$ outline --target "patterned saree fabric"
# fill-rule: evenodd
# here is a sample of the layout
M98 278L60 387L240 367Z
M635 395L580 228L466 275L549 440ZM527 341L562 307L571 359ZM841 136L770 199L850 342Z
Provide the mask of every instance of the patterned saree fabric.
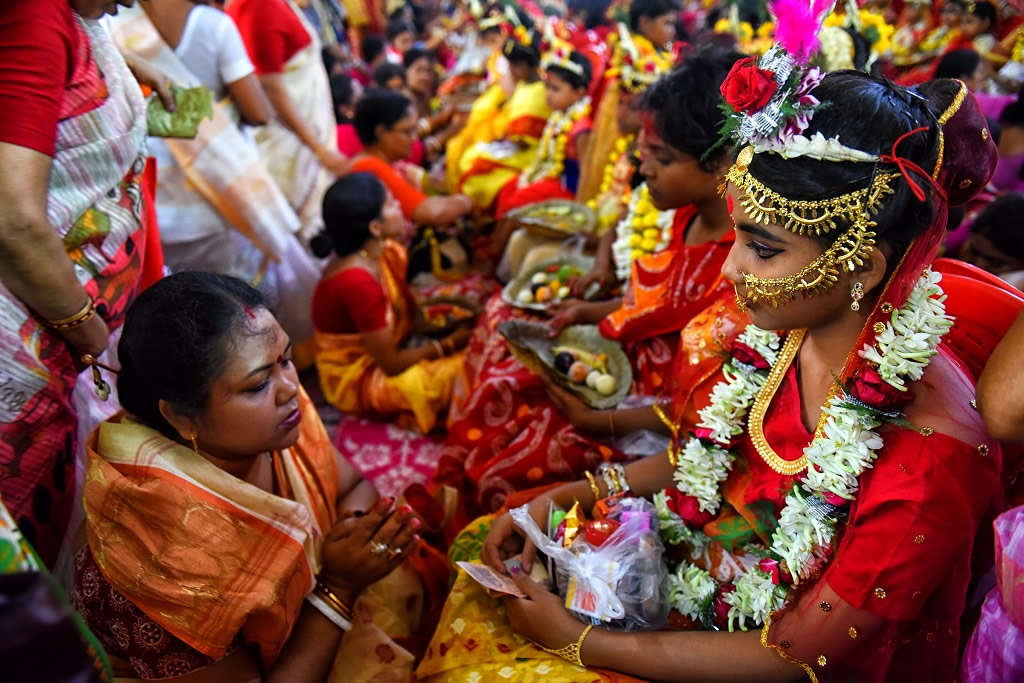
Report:
M343 412L388 417L398 416L401 421L410 421L424 434L432 430L440 416L447 411L451 398L453 385L462 365L462 353L416 363L397 375L390 377L377 365L363 344L360 333L334 334L318 330L315 337L315 357L322 390L327 401ZM397 345L403 342L411 332L418 304L405 279L408 256L404 247L390 240L385 245L380 259L381 285L388 299L388 324Z
M146 104L134 79L101 25L73 16L89 73L73 85L78 103L90 102L93 107L68 113L57 125L55 151L47 194L49 222L56 228L83 287L97 302L97 310L114 332L136 292L145 248L143 175L145 170ZM72 394L78 376L62 337L43 327L19 299L0 284L0 373L0 459L6 476L0 481L0 493L20 527L48 566L53 566L71 515L75 481L75 457L78 445L77 414Z
M100 426L88 444L88 471L84 493L89 547L105 579L157 624L199 652L216 659L223 656L237 634L258 645L265 665L273 662L282 647L319 569L320 546L337 515L334 504L338 494L338 473L333 448L312 403L304 393L300 395L301 433L295 446L273 454L274 471L281 495L274 495L229 475L192 451L121 414Z
M449 433L434 482L452 486L464 492L465 513L491 512L501 507L508 493L560 481L573 481L603 461L626 457L606 443L579 433L546 394L543 380L514 359L496 329L500 321L524 315L495 297L487 306L471 340L463 373L458 382L449 423ZM669 398L675 390L673 376L680 331L692 317L724 296L720 272L732 239L685 247L682 233L696 213L692 208L677 211L677 233L669 249L634 263L633 285L645 288L635 296L628 290L621 308L601 325L602 335L609 337L608 320L624 319L619 338L634 370L633 396Z

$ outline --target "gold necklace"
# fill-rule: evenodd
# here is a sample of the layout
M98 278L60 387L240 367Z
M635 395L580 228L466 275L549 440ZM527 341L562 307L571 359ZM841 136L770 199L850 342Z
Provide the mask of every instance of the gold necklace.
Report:
M806 456L802 454L797 460L789 461L782 458L771 448L764 435L763 424L767 409L774 397L785 375L795 358L806 333L805 329L792 331L788 336L761 390L755 399L749 415L748 429L753 445L766 464L774 471L785 476L793 476L804 470L807 466Z

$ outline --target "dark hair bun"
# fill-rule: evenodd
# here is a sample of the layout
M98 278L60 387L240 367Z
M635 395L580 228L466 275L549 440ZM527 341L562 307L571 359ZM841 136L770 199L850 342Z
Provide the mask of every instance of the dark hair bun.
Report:
M922 84L919 89L943 123L943 150L940 170L937 182L945 191L950 204L954 206L964 204L982 190L994 173L998 159L998 151L986 119L975 98L959 80L939 79Z

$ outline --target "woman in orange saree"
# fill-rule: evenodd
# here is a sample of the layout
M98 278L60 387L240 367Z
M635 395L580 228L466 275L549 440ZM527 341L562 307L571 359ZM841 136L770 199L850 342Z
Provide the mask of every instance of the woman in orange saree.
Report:
M726 293L720 270L733 241L726 203L717 192L728 162L728 150L718 149L703 162L697 161L717 139L720 117L714 92L740 54L724 51L693 58L649 90L643 166L652 200L659 210L670 209L679 202L669 249L634 261L631 281L624 299L576 306L555 319L552 326L601 322L601 334L622 343L634 369L633 395L645 397L668 396L679 332L690 318ZM453 486L462 492L463 523L477 511L491 512L501 507L510 493L567 479L606 460L623 460L626 456L598 438L620 436L660 424L650 408L596 412L579 410L580 404L562 391L549 396L544 381L510 356L496 329L501 316L484 314L483 324L477 326L471 348L471 359L457 388L469 387L454 400L447 438L434 483ZM575 416L587 412L585 421Z
M167 277L146 291L128 313L119 348L118 390L126 411L103 423L89 439L83 546L76 556L75 604L108 651L118 677L165 679L200 671L211 680L236 681L266 678L365 681L410 676L418 620L430 607L423 577L442 590L448 573L442 559L420 543L416 533L421 523L407 506L396 508L335 451L310 399L302 391L292 358L292 345L259 292L239 280L211 273L187 272Z
M322 389L327 401L343 412L396 418L428 433L448 410L454 382L462 363L462 349L470 333L462 327L444 338L416 348L402 348L412 332L421 307L406 281L407 251L399 242L407 229L400 206L376 177L367 173L353 173L337 181L325 194L324 211L325 230L314 243L314 250L321 256L335 255L313 295L313 319L315 330L315 359Z

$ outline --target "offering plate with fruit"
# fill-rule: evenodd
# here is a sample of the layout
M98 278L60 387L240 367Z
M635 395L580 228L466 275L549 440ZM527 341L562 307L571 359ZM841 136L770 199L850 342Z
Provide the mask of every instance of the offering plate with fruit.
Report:
M508 320L499 324L498 331L508 341L510 350L526 367L536 373L545 375L575 394L593 408L602 410L616 407L627 395L632 382L632 371L628 360L619 344L600 335L597 325L580 325L567 327L555 338L550 338L550 328L545 324L521 320Z
M576 280L588 272L593 265L593 259L588 257L567 255L541 262L526 270L507 284L502 293L503 301L518 308L543 312L549 305L564 301L572 296L571 292ZM588 290L584 298L594 293Z

